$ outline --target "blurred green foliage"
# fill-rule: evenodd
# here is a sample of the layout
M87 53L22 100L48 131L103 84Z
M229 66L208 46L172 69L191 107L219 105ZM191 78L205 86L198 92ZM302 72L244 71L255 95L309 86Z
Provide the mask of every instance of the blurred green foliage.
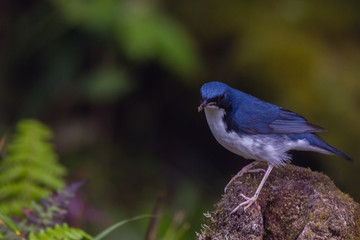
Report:
M105 0L80 1L52 0L63 16L70 24L81 27L90 32L99 34L108 38L112 38L117 42L121 52L131 60L142 62L151 59L156 59L164 65L164 67L174 71L178 74L182 74L187 75L193 72L199 66L199 62L192 39L183 27L165 13L161 11L155 2L139 0L131 1Z
M48 142L52 132L45 126L34 120L23 120L17 126L16 132L7 148L8 151L5 157L0 163L1 174L0 175L0 209L1 213L13 216L21 214L22 208L30 206L32 200L37 200L50 194L51 191L58 190L64 186L63 177L66 169L57 162L57 157L54 153L53 146Z
M356 1L302 1L298 0L254 1L241 1L185 0L181 1L109 0L34 0L30 1L5 1L0 9L0 80L0 128L4 133L18 118L35 117L48 123L55 132L55 144L66 166L70 168L70 178L89 179L89 185L83 200L89 207L77 217L76 223L83 224L92 232L98 232L117 220L148 212L152 209L158 192L165 190L166 196L162 206L162 219L159 223L158 240L168 231L177 212L184 212L184 223L191 225L181 239L192 239L202 219L201 213L207 211L219 197L231 174L235 174L246 162L223 149L213 139L203 116L196 113L199 89L202 83L215 80L225 82L265 100L295 111L329 130L321 136L331 144L345 151L356 160L352 165L338 158L309 153L295 153L294 163L325 172L343 190L360 202L360 192L356 183L360 180L360 153L357 146L360 141L360 71L358 67L360 61L359 16L360 4ZM142 239L148 224L140 222L125 226L113 239Z
M40 233L36 234L32 233L30 234L28 239L31 240L65 240L63 239L70 240L77 240L88 239L92 239L92 237L83 231L79 229L69 227L66 223L62 225L57 225L53 228L47 228L44 230L40 231Z
M113 102L120 98L124 95L128 94L134 87L128 77L123 71L119 71L115 66L105 66L102 68L100 67L91 72L86 76L84 77L83 88L85 94L91 100L95 103L100 103Z

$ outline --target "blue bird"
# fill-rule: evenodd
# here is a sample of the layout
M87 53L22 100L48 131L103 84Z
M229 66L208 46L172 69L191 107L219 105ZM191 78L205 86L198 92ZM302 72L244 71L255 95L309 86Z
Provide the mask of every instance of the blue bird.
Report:
M243 205L245 210L256 201L263 186L272 169L290 162L292 157L287 153L289 150L312 151L327 154L334 154L351 161L353 161L348 155L324 142L315 133L324 131L323 128L310 123L304 118L295 113L280 107L263 101L255 97L240 91L220 82L210 82L204 84L200 90L201 99L198 111L204 110L209 127L216 140L224 147L228 150L247 159L256 160L243 168L230 181L225 188L225 193L229 185L238 177L248 172L258 172L263 171L265 174L253 197L248 197L242 194L240 195L246 200L240 204L231 212L235 212ZM268 166L267 170L261 169L251 169L260 162L266 162Z

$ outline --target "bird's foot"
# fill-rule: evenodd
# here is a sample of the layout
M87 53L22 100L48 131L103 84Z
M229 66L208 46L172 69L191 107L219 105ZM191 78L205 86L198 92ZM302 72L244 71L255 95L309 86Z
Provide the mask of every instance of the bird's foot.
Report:
M231 214L235 213L240 207L245 206L244 209L244 211L248 208L254 203L255 203L258 197L259 196L254 195L253 197L248 197L243 194L241 194L239 195L247 200L241 203L236 207L232 210Z
M237 211L240 207L244 206L244 211L248 208L254 203L255 203L265 182L274 166L269 164L267 169L254 195L250 198L244 195L245 194L241 194L239 195L247 200L241 203L235 208L233 209L231 213L233 213ZM260 207L258 204L258 209L260 209Z

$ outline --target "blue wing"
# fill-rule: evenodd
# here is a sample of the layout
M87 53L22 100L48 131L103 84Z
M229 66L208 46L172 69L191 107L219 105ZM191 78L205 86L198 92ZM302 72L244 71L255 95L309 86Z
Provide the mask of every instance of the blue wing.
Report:
M245 96L247 97L240 97L240 104L233 109L232 113L225 117L224 119L227 123L228 130L233 130L239 133L256 134L291 134L315 132L320 132L325 131L323 128L310 123L303 117L295 113L272 104L265 102L250 95Z
M306 119L293 112L290 111L282 108L279 108L278 115L276 119L270 123L268 124L269 130L270 128L271 133L283 133L287 134L294 133L301 133L318 132L322 132L326 130L321 127L310 123L306 120Z

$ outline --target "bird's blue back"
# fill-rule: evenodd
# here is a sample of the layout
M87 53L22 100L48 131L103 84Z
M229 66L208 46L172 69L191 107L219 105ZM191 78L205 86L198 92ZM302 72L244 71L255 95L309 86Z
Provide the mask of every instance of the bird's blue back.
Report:
M279 107L269 103L267 103L255 97L235 89L229 87L229 94L231 94L232 107L233 109L226 115L224 120L226 121L229 131L233 130L239 133L247 133L251 134L260 133L270 133L268 130L267 124L275 120L278 115Z

